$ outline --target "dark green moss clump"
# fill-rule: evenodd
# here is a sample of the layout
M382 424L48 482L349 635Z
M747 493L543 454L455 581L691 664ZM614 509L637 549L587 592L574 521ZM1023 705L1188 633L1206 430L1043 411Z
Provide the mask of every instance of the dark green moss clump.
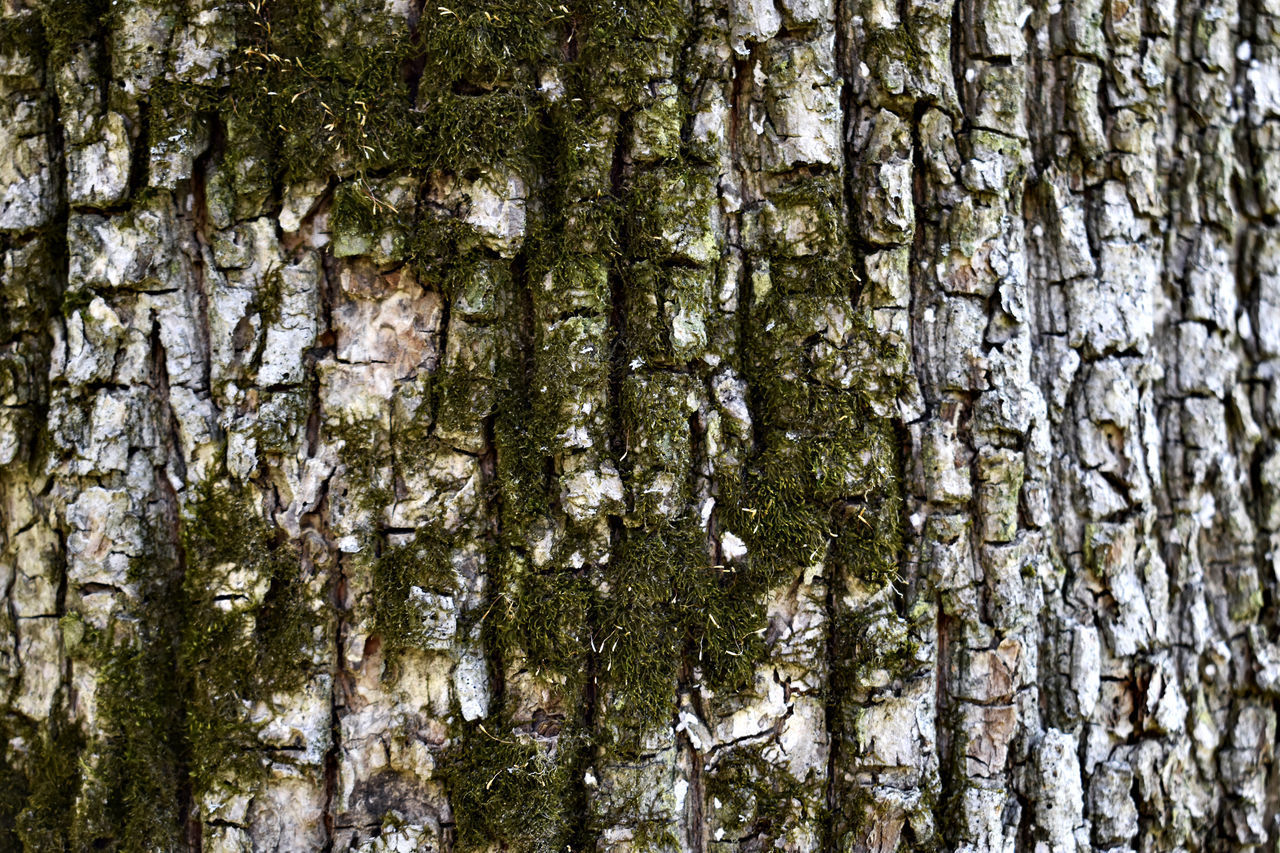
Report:
M45 32L40 15L35 13L6 15L0 22L0 53L8 55L37 56L46 49Z
M284 544L246 495L209 488L192 502L181 533L186 565L182 586L183 625L181 631L180 668L186 708L185 737L191 760L189 771L197 792L210 783L230 764L245 773L256 767L251 747L256 743L244 717L243 702L269 700L272 693L300 688L308 672L306 649L312 640L317 616L305 604L310 597L296 549ZM253 578L249 590L232 591L226 579L230 571Z
M528 393L522 382L518 390L504 395L500 400L494 423L495 443L499 449L496 455L496 493L500 501L504 523L508 530L528 530L535 520L546 515L550 506L547 468L544 463L547 437L521 415L529 409Z
M154 534L147 539L147 552L129 563L128 580L137 593L133 612L117 614L103 630L89 627L73 613L63 617L62 626L70 655L97 670L98 683L94 699L97 717L95 732L74 758L85 774L70 832L71 849L135 850L172 847L178 844L186 779L187 745L184 739L185 699L180 672L180 654L186 609L182 600L180 560L173 548L161 546Z
M36 733L29 730L24 733L29 749L24 759L10 766L7 754L0 758L0 777L7 781L0 796L0 850L63 850L69 848L74 806L80 787L81 776L79 758L85 742L78 728L66 719L65 714L59 713L53 716L43 731ZM14 733L10 731L8 741L12 742Z
M178 846L184 799L203 791L224 772L251 773L258 767L254 758L257 742L245 717L244 702L268 700L274 691L299 687L306 673L305 650L314 629L296 553L278 543L272 529L244 495L207 488L192 501L182 527L181 552L159 548L132 563L129 577L138 590L137 612L114 622L106 631L92 631L72 615L63 620L71 654L96 666L100 673L97 704L99 722L94 739L67 759L88 767L87 787L72 825L71 840L76 849L152 849ZM233 573L245 583L230 583Z
M373 586L377 592L374 602L374 618L377 631L392 652L421 645L423 625L422 613L414 606L411 592L414 587L430 592L447 595L455 592L456 580L450 559L451 541L428 527L419 528L413 541L405 545L387 548L374 562L372 570Z
M551 738L516 729L500 717L467 725L461 741L444 756L440 769L457 825L457 847L461 850L477 850L493 844L530 853L561 853L572 834L576 804L572 791L578 767L581 740L566 730Z
M111 4L106 0L45 0L41 12L41 19L47 44L55 60L64 60L78 47L102 37L110 26L112 19Z
M584 680L590 629L588 618L594 595L590 580L585 573L568 569L535 570L523 558L509 552L500 556L501 587L485 617L484 627L489 645L499 657L509 659L518 649L525 665L534 672L564 678L572 685L581 686Z
M871 57L880 62L898 61L909 67L917 67L921 62L920 48L909 29L902 28L872 30L866 37L863 49L866 56Z
M635 730L672 715L677 676L686 654L716 686L744 687L764 648L759 630L763 621L762 587L747 575L712 565L704 531L690 521L668 527L629 531L617 546L607 573L609 591L598 605L600 680L611 703L605 715L612 720L629 721Z
M147 625L143 638L104 650L104 660L97 700L100 726L86 753L91 772L73 830L73 846L78 849L116 849L125 850L171 849L178 844L181 824L181 798L184 781L183 705L177 684L175 635L162 633Z
M831 688L841 696L865 695L867 691L867 676L875 671L884 671L892 679L906 680L915 677L923 666L917 658L919 642L913 631L913 626L893 613L878 609L853 611L842 608L836 613L831 630L831 643L840 651L834 657L830 681ZM842 718L832 722L852 731L852 721ZM858 714L857 705L849 704L842 709L849 714Z
M899 356L882 341L863 313L850 317L851 331L837 358L829 347L821 357L811 343L825 333L828 305L855 302L857 290L852 259L844 251L832 257L773 258L769 268L771 289L752 303L752 323L758 330L745 338L745 365L758 449L744 470L725 476L718 506L726 527L745 539L750 553L751 571L767 586L791 568L823 557L829 550L839 566L866 581L885 583L894 576L901 544L900 447L891 419L877 414L875 402L894 401L902 384ZM809 209L824 209L831 204L823 185L795 191ZM856 370L858 381L847 388L812 379Z
M623 0L561 4L547 0L469 1L425 9L415 31L371 0L350 0L339 14L326 17L319 0L278 0L267 4L244 4L234 8L239 53L229 81L216 87L162 81L150 95L163 115L216 114L255 138L242 143L267 155L288 181L330 173L468 167L526 163L544 156L539 144L552 111L539 72L559 67L567 85L622 86L641 82L636 72L682 19L681 5L673 0ZM59 19L56 42L73 44L95 33L86 14L76 11ZM162 139L168 128L159 123L152 137ZM625 63L616 60L623 47L630 55Z
M4 783L0 788L0 852L21 851L22 847L17 824L18 816L26 805L29 794L29 782L20 761L16 764L11 753L13 737L7 726L0 725L0 778Z
M607 575L609 590L599 603L600 678L610 705L604 717L653 723L671 717L676 681L685 644L701 634L706 616L694 611L701 584L692 583L690 576L701 574L703 583L716 583L707 558L705 540L697 527L684 527L627 535L616 547Z
M862 499L839 504L833 511L831 530L839 532L832 538L831 553L833 561L844 568L854 577L877 588L896 579L902 542L902 501L899 482L895 479L883 484L880 491Z

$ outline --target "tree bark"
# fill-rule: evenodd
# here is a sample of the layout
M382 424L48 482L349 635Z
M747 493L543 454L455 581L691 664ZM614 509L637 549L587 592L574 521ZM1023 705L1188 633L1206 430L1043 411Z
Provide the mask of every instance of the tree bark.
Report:
M1274 758L1280 678L1280 227L1280 6L1273 0L900 0L457 0L3 0L0 48L0 850L1008 851L1275 849L1280 842L1280 773Z

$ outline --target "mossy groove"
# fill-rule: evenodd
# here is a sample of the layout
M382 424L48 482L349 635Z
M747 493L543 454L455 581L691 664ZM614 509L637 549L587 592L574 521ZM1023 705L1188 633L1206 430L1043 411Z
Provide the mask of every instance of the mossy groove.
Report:
M308 672L304 651L312 641L313 615L306 608L296 551L282 545L245 496L205 487L190 503L181 525L181 553L155 533L148 554L132 562L129 577L139 592L133 612L115 617L105 630L93 628L73 611L61 619L70 657L98 670L99 682L94 700L98 719L93 736L85 739L76 723L55 718L43 732L35 733L16 819L17 836L26 850L123 850L177 849L184 844L185 816L191 800L230 775L251 777L264 771L256 755L257 739L245 712L246 704L270 700L273 693L298 687ZM226 594L228 577L237 574L256 579L249 597Z

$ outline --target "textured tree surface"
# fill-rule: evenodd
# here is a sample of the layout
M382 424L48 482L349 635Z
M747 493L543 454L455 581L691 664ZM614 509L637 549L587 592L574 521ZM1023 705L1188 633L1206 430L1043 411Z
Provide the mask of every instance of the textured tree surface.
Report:
M0 851L881 851L1274 850L1280 839L1280 769L1274 760L1280 677L1280 2L1272 0L552 0L2 0L0 45Z

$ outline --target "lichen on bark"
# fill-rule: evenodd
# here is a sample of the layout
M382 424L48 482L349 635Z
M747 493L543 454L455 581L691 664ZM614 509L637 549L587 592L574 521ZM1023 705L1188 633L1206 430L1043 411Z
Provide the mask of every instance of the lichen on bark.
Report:
M0 849L556 850L1257 849L1275 835L1275 546L1280 524L1277 397L1276 12L1264 3L886 3L881 0L506 0L435 5L407 0L9 0L0 29Z

